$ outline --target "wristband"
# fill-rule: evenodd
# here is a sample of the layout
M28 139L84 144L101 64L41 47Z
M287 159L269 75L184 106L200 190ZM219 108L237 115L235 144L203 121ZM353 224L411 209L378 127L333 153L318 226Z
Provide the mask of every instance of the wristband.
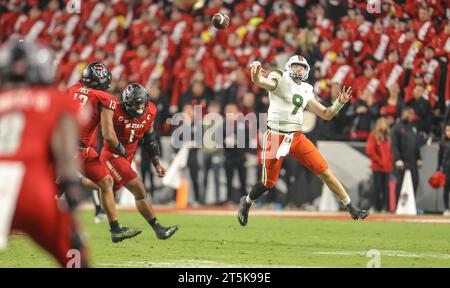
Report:
M334 114L336 114L342 109L345 104L340 103L338 99L337 98L331 107L330 106L330 111Z

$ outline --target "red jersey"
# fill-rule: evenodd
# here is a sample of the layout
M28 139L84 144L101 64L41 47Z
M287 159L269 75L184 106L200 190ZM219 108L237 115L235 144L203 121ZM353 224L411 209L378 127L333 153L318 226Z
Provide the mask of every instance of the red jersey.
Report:
M90 109L91 114L92 116L88 122L80 128L80 140L84 145L88 146L92 146L94 139L95 133L100 123L100 118L101 108L115 110L118 105L117 99L112 95L104 91L84 87L81 83L77 83L70 88L70 95L85 109Z
M54 88L31 87L29 88L20 88L0 91L0 161L20 161L24 163L29 171L39 171L43 172L51 167L51 140L53 131L58 124L58 119L64 114L70 115L78 119L79 106L74 102L65 94Z
M5 247L10 230L18 230L23 231L45 250L54 256L62 267L69 267L71 259L66 253L72 249L79 249L84 259L86 250L73 242L74 236L78 234L78 225L67 210L61 209L55 200L57 189L55 181L56 173L52 153L52 138L62 115L68 115L78 120L79 106L68 95L54 88L40 87L26 87L0 91L0 179L1 203L0 216L0 249Z
M386 140L382 141L377 140L375 136L374 132L371 132L368 137L366 149L366 153L371 160L371 167L373 171L377 172L381 172L388 173L392 171L393 167L392 162L393 164L393 155L390 142Z
M132 157L136 151L139 140L143 138L144 134L148 132L152 126L157 113L157 109L155 105L150 101L143 115L139 117L135 118L131 118L126 114L125 109L122 105L118 105L113 117L114 128L117 136L120 142L125 146L126 150L129 155L129 159L132 159ZM104 140L104 146L108 151L112 153L116 153L116 149L115 149L108 143Z

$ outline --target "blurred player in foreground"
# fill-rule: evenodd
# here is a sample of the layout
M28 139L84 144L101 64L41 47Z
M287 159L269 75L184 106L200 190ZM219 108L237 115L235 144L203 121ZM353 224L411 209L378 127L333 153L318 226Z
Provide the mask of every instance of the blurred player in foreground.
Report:
M49 86L52 82L54 73L52 73L53 59L51 51L42 46L21 41L17 43L9 43L0 48L0 119L0 248L5 247L9 230L20 230L26 233L39 245L54 256L61 266L70 267L72 251L78 251L79 261L74 267L87 267L87 252L79 233L76 223L71 213L82 195L82 187L77 175L78 163L73 157L77 150L78 134L79 106L71 100L69 96ZM54 200L58 190L65 192L67 202ZM59 179L59 187L54 183L57 175Z
M290 57L283 70L277 69L271 72L266 79L262 74L262 67L260 62L256 61L251 64L251 72L252 82L262 88L269 90L270 105L268 111L268 128L264 136L262 158L262 177L253 187L249 195L241 197L238 215L239 223L243 226L247 225L249 210L253 202L265 192L273 187L278 178L283 158L289 154L300 163L308 168L321 179L340 200L354 220L363 219L368 216L368 212L354 207L349 196L342 185L330 171L326 162L314 144L301 132L303 120L303 111L307 109L318 116L325 120L331 120L351 98L351 87L342 89L336 101L329 107L325 107L315 99L312 86L306 82L310 68L305 58L298 55Z

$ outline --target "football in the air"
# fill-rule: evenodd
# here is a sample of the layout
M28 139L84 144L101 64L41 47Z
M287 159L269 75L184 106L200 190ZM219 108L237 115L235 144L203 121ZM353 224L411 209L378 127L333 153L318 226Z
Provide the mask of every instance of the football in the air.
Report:
M230 23L230 18L226 15L221 13L217 13L215 14L214 14L211 21L214 27L218 29L224 29L228 27Z

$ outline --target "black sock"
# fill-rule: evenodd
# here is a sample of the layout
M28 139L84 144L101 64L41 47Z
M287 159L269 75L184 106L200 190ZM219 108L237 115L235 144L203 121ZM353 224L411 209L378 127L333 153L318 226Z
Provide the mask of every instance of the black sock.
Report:
M250 193L249 194L249 198L253 201L260 197L267 189L261 181L258 181L253 187Z
M160 225L156 217L150 220L148 220L148 223L153 227L151 228L155 229L160 227Z
M95 206L95 215L99 214L102 210L102 209L100 201L100 195L98 190L94 190L92 191L93 195L92 196L93 202Z
M109 224L112 232L113 231L118 231L120 228L119 224L117 220L113 221L109 222Z
M102 213L102 207L99 205L95 205L95 215L98 215L101 211Z

